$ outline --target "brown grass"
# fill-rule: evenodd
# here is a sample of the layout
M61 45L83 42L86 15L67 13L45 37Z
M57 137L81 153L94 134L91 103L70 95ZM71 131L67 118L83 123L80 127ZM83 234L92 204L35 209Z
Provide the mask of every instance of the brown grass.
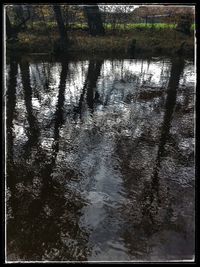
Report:
M136 39L135 51L138 52L162 53L167 55L175 53L180 46L183 41L185 42L184 51L187 54L192 56L194 51L194 36L189 37L182 34L178 32L173 29L147 30L133 29L135 30L127 32L116 34L107 34L101 37L92 37L86 32L81 31L71 32L70 35L70 46L69 51L96 53L106 52L127 53L129 47L133 39ZM27 52L33 52L38 53L42 52L47 53L52 53L54 45L59 39L58 33L54 30L49 37L47 34L26 33L26 32L19 34L19 41L16 45L10 44L7 45L8 50L13 49L20 51Z

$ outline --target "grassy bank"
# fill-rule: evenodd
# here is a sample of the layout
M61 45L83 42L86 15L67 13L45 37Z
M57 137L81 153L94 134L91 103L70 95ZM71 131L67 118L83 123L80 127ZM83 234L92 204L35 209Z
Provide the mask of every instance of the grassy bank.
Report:
M130 31L134 29L176 29L177 25L176 23L130 23L122 24L118 23L114 25L110 23L105 23L103 24L106 31L114 31L112 30L121 31ZM44 26L44 22L35 22L31 24L28 24L28 30L35 31L40 31L45 27L49 30L54 30L58 27L57 26L56 22L46 22ZM84 30L88 29L88 25L85 23L74 23L69 25L69 29L76 30ZM195 26L195 24L192 24L191 29L192 30L194 30Z
M69 31L70 45L69 51L74 52L72 51L87 53L122 53L127 54L130 50L131 44L134 43L134 53L147 53L169 55L175 54L179 49L181 44L185 42L183 49L183 53L188 56L193 56L194 50L194 37L193 33L189 37L177 31L172 27L167 28L163 26L159 28L158 26L153 28L146 27L139 26L131 29L114 32L110 31L106 31L106 35L101 37L91 37L86 31L78 30ZM56 28L50 30L42 31L29 30L19 34L19 39L18 43L7 43L7 50L22 51L28 53L53 53L55 45L58 42L59 36Z

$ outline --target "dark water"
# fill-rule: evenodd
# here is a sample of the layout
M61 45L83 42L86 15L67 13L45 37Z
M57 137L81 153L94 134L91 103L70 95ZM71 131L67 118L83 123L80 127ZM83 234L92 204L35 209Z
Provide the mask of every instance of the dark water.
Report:
M84 61L64 60L57 62L48 60L22 59L9 58L7 66L6 86L7 134L7 206L7 261L14 261L139 261L192 260L194 255L194 200L195 195L194 154L194 108L195 80L194 63L180 58L166 59L156 58L149 60L140 59L102 60L93 59Z

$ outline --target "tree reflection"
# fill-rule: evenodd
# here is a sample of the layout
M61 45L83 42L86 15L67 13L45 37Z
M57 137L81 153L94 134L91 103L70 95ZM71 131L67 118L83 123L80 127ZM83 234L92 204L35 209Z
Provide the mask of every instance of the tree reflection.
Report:
M102 60L98 60L94 61L95 60L90 60L89 64L88 71L84 86L79 100L79 104L77 108L76 106L74 109L74 119L78 113L80 116L80 120L82 117L82 106L84 101L85 95L86 93L86 99L88 107L92 114L94 111L94 104L97 103L98 103L99 98L99 94L97 90L94 89L96 89L98 77L100 76L101 69L103 62Z
M179 96L180 91L177 91L184 66L183 58L173 59L169 72L163 67L162 77L166 72L165 82L168 81L168 87L161 88L161 78L155 81L150 62L146 71L145 61L140 72L132 67L133 61L129 62L110 61L101 72L103 60L90 60L84 85L79 96L80 75L76 75L82 62L77 63L76 68L72 68L67 59L53 66L47 90L44 83L46 79L37 79L41 97L40 105L35 99L34 77L36 67L26 59L20 59L20 66L23 89L23 97L20 92L21 87L16 89L17 63L11 59L9 81L7 91L7 134L8 138L7 173L8 204L7 209L7 247L9 260L85 260L102 256L108 258L120 257L145 260L151 258L154 242L171 256L173 252L169 252L159 238L163 232L169 231L169 240L174 232L180 234L181 242L185 233L192 233L186 230L188 223L181 213L179 220L173 221L173 212L180 207L175 195L173 189L165 178L161 179L167 157L171 157L174 165L174 159L168 150L174 136L170 133L172 123L176 122L177 118L173 116ZM82 118L86 108L86 114L90 113L89 128L88 121L81 120L83 127L74 124L74 120ZM45 72L46 64L38 64L38 76ZM95 112L99 102L108 105L99 112ZM23 140L24 132L19 132L26 125L28 141ZM77 106L71 111L71 106L78 98ZM185 102L181 99L184 105L191 105L190 100ZM15 139L13 126L17 134ZM192 248L189 243L188 252ZM22 96L25 104L23 108ZM164 252L157 251L159 255ZM178 130L177 136L181 136ZM185 113L181 110L180 115Z
M13 140L14 136L13 129L13 121L15 113L16 99L16 92L17 78L18 66L17 61L13 58L11 56L10 61L10 70L9 77L10 77L7 89L7 95L6 93L7 99L7 105L6 103L7 109L6 115L7 133L7 141L9 145L8 144L7 151L7 164L13 164Z
M8 179L13 186L9 188L12 194L7 204L12 211L12 215L8 220L7 227L8 239L8 258L12 259L31 260L82 260L86 258L85 243L87 240L87 235L78 225L79 218L78 214L83 205L79 195L72 194L70 190L65 188L65 184L54 176L54 169L57 167L57 177L61 176L58 168L56 165L56 160L59 150L59 131L63 123L64 93L65 95L66 80L68 73L68 62L63 62L62 65L57 105L54 120L54 133L52 151L50 158L42 147L38 145L34 160L32 160L31 165L22 167L23 169L19 173L19 166L16 164L14 173L9 172ZM30 133L29 138L30 146L35 145L31 138L37 136L35 131L37 123L31 106L32 93L30 83L29 65L28 62L20 62L27 113L27 118L30 128ZM14 175L18 177L22 171L23 175L19 183L12 180ZM68 180L74 174L67 170L68 176ZM79 248L77 249L76 243L78 238L80 238ZM27 185L27 179L30 181ZM14 80L10 82L14 83ZM24 161L27 155L25 155Z
M170 128L173 117L173 113L175 108L177 91L179 84L180 78L184 68L184 58L175 58L172 62L171 72L169 81L168 86L166 102L165 107L165 111L163 123L161 128L161 132L156 160L155 166L151 178L151 182L150 186L147 186L148 190L145 189L144 199L142 200L148 202L144 206L142 211L143 215L148 217L152 224L155 224L155 219L151 212L151 208L153 203L156 208L157 209L161 201L162 196L159 193L159 172L162 159L164 155L165 149L165 145L168 141ZM155 205L154 200L157 204Z
M22 81L23 87L25 104L27 112L27 120L29 125L28 134L28 141L25 146L24 151L26 155L26 157L30 156L31 148L32 147L36 145L37 145L39 136L39 128L38 123L36 117L33 113L32 100L32 89L30 81L30 70L28 61L24 60L21 60L20 65Z
M16 60L11 56L10 61L10 69L9 78L6 95L7 100L6 107L7 107L6 114L7 139L7 147L6 164L7 168L6 179L6 186L12 191L14 195L15 193L15 186L16 182L15 169L14 155L13 151L14 139L13 125L13 121L15 113L16 101L16 90L17 80L18 64ZM13 209L17 209L17 203L11 199L9 201L13 208ZM7 200L6 207L6 211L7 215L10 215L9 209L7 205L8 201ZM8 192L5 192L6 195L8 195Z
M162 159L165 153L165 145L168 141L170 128L176 104L177 88L178 90L179 83L184 67L184 59L180 58L176 58L172 60L172 64L168 86L164 117L161 129L160 137L158 145L158 150L152 174L149 181L144 182L145 172L143 168L139 170L138 168L130 168L130 159L131 155L127 154L127 163L125 157L122 163L123 165L122 170L127 169L125 174L126 178L124 182L129 198L132 203L132 210L129 210L127 225L126 229L123 233L123 237L131 255L135 258L140 258L140 252L144 253L144 257L145 259L149 257L151 249L149 239L152 235L165 229L174 228L174 224L170 224L170 218L167 218L172 214L170 210L171 206L169 196L169 190L166 184L162 183L162 187L160 187L160 181L159 172ZM135 148L132 147L133 151L136 150L136 154L141 149L147 145L145 142L149 139L143 138L137 144ZM119 145L119 149L118 153L123 153ZM125 148L128 152L130 149ZM176 229L178 232L178 225ZM179 229L180 231L184 230Z

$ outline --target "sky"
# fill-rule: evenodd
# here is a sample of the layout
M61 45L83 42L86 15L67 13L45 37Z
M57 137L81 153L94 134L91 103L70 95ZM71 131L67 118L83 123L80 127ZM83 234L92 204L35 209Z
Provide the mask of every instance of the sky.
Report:
M107 5L100 4L98 5L100 9L101 10L105 8L108 9L109 12L115 12L119 7L121 11L122 10L124 9L124 12L132 12L134 9L140 7L137 5L128 5L130 4L122 5L111 5L105 4Z

